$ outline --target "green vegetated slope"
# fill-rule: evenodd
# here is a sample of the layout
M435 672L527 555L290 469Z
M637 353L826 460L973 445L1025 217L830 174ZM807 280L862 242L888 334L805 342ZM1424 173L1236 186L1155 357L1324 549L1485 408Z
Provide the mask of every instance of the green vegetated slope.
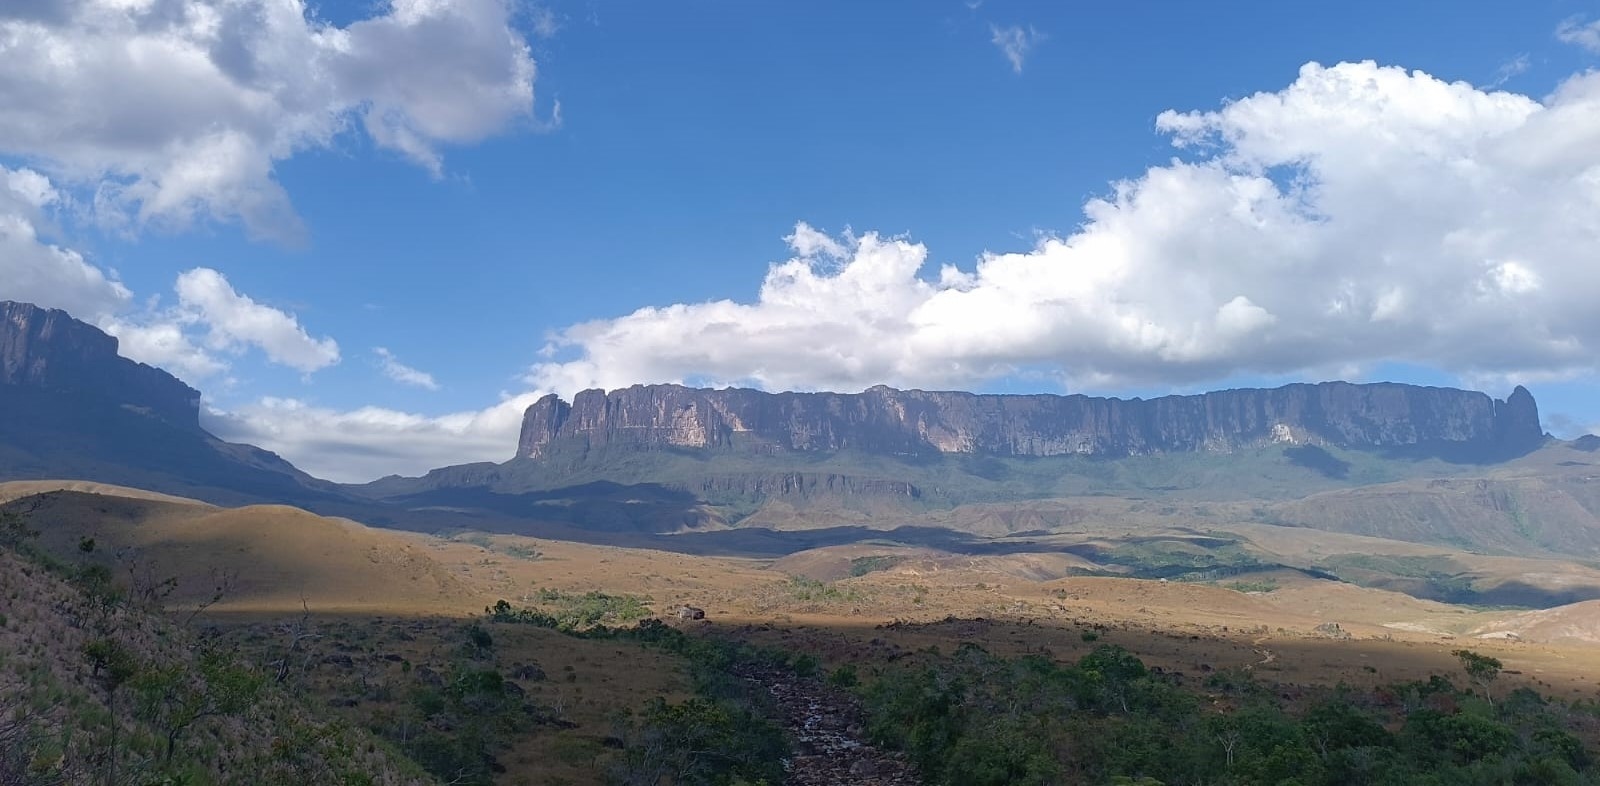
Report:
M86 570L67 580L71 568L48 569L0 546L0 710L0 783L25 785L106 783L281 784L332 783L405 784L432 781L418 768L362 730L325 717L283 691L239 653L182 628L138 605L138 596L114 585L106 572Z
M1566 703L1525 688L1506 690L1496 684L1500 661L1468 651L1458 652L1463 670L1422 681L1369 688L1288 688L1257 681L1248 671L1218 671L1200 680L1151 668L1121 646L1103 645L1071 664L1038 655L1004 659L968 643L949 656L925 652L909 665L890 666L857 690L864 696L872 740L908 752L931 784L990 786L1019 783L1212 784L1572 784L1600 783L1592 746L1600 711L1591 701ZM853 667L836 681L853 686L858 680Z

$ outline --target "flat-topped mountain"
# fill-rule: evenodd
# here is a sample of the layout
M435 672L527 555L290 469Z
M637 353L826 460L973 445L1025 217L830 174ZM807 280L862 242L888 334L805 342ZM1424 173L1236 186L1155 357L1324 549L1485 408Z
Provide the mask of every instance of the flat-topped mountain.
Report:
M120 356L118 339L61 311L18 302L0 301L0 479L79 479L118 483L224 503L275 501L306 504L343 498L334 485L310 477L273 453L251 446L223 442L204 430L199 423L200 392L165 371Z
M1475 497L1427 481L1463 476L1579 478L1581 459L1539 460L1546 442L1533 396L1519 386L1503 401L1480 392L1403 384L1326 382L1142 400L1052 395L986 395L874 387L858 394L784 393L658 385L580 392L570 403L547 395L526 410L516 456L509 461L440 468L418 478L388 477L353 490L416 511L472 511L616 532L682 532L721 527L796 529L849 525L890 528L915 521L989 535L1085 526L1082 512L1029 513L1024 509L1039 501L1123 498L1149 520L1196 526L1184 516L1221 514L1211 503L1243 506L1229 511L1266 523L1329 528L1423 542L1470 542L1512 554L1533 549L1600 553L1600 495L1583 483L1544 486L1533 480L1487 480ZM1319 493L1314 507L1298 502Z
M61 311L13 301L0 301L0 388L27 389L137 409L181 428L198 429L199 392L162 370L120 357L118 339Z
M969 454L1008 457L1088 456L1119 457L1194 452L1222 453L1273 444L1332 446L1355 449L1412 449L1487 458L1517 455L1535 448L1543 439L1536 402L1520 385L1504 402L1478 392L1390 383L1368 384L1330 382L1265 389L1242 389L1146 400L1047 395L983 395L874 387L862 393L771 393L742 389L695 389L672 385L636 386L610 392L590 390L577 394L570 405L552 394L526 410L517 456L536 460L555 453L617 447L637 449L699 449L745 453L854 451L890 455Z
M419 478L391 478L344 488L310 477L267 450L220 441L199 426L199 393L165 372L118 356L116 339L64 313L18 303L0 303L0 480L75 479L126 485L227 504L279 501L374 523L431 531L454 526L604 539L742 530L716 542L765 553L801 542L842 542L893 527L987 535L1076 530L1106 518L1156 527L1207 528L1226 520L1476 548L1488 553L1600 555L1600 486L1591 441L1546 441L1532 394L1519 387L1502 402L1478 392L1397 384L1321 383L1140 400L1048 395L984 395L875 388L856 394L702 390L664 384L579 393L571 403L547 396L527 409L516 455L508 461L441 468ZM818 530L822 534L769 542L774 531Z

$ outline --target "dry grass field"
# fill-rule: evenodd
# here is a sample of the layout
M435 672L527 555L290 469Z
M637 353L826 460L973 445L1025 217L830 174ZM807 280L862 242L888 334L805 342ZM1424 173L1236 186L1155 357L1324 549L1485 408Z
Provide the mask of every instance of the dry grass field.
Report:
M1238 669L1287 691L1306 686L1386 684L1460 670L1451 651L1466 647L1503 660L1505 690L1524 684L1559 697L1600 699L1600 647L1593 643L1595 604L1537 612L1465 608L1277 569L1204 583L1063 575L1084 567L1075 555L1058 552L975 556L899 546L864 544L817 549L774 560L718 558L469 532L444 537L379 530L278 505L230 509L113 487L68 483L0 484L0 497L27 511L43 548L66 558L101 563L127 581L176 578L165 605L182 616L206 602L223 577L227 594L197 618L264 663L294 655L284 681L353 723L405 739L408 708L421 690L472 663L506 674L536 712L517 725L495 781L519 784L599 784L620 722L654 696L682 699L692 692L682 660L633 642L584 639L539 627L482 621L493 603L561 610L598 591L698 633L816 657L825 669L851 664L868 672L974 643L1000 655L1042 654L1068 661L1110 642L1167 671L1196 677ZM674 612L685 604L705 610L704 621L678 622ZM493 645L473 648L472 626L479 625ZM1356 548L1355 536L1335 536L1330 548Z

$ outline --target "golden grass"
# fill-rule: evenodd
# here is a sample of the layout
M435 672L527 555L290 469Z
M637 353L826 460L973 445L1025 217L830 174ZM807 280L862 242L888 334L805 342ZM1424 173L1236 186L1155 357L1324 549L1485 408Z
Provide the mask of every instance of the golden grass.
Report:
M509 536L471 537L472 542L375 529L278 505L227 509L102 487L57 486L33 516L47 548L73 557L79 539L92 536L101 559L126 548L183 580L171 603L179 608L205 596L212 568L238 572L237 591L207 618L266 637L305 606L332 632L323 645L354 642L353 665L319 664L310 678L317 693L339 695L359 679L405 685L400 662L443 670L456 655L461 624L498 599L531 606L541 588L577 593L593 590L647 596L655 613L667 617L682 603L707 610L707 628L769 646L809 650L830 664L855 663L870 667L933 645L948 651L966 641L1003 653L1046 652L1065 660L1103 643L1121 644L1154 665L1196 676L1220 669L1247 668L1266 680L1287 685L1378 684L1457 671L1452 650L1469 647L1504 660L1506 689L1523 683L1566 698L1599 696L1600 647L1578 643L1488 640L1469 637L1517 615L1473 610L1281 571L1236 578L1276 584L1271 592L1242 592L1224 586L1097 577L1054 578L1076 566L1068 554L1035 554L971 557L920 549L863 545L822 549L772 561L706 557ZM505 755L506 783L595 783L612 717L658 695L681 696L688 689L679 662L632 644L582 640L527 626L493 625L496 668L537 662L549 679L525 684L531 702L559 707L576 729L536 729ZM1316 550L1278 528L1252 524L1250 537L1313 558ZM405 697L393 694L339 710L358 722L391 709ZM859 577L847 577L852 559L886 555L901 561ZM1322 547L1343 549L1372 544L1359 536L1332 536ZM1334 622L1351 638L1335 640L1317 631Z

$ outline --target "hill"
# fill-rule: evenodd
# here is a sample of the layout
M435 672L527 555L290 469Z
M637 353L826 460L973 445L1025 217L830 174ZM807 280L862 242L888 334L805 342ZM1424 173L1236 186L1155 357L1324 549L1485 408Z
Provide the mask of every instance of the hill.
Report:
M0 592L7 600L0 627L0 782L10 784L151 783L284 784L355 782L378 784L422 784L430 781L420 769L365 732L324 716L259 675L245 662L151 610L110 600L103 592L67 582L64 577L0 547Z
M74 484L0 483L0 499L16 496L9 509L26 512L40 547L54 554L71 555L84 541L95 544L94 552L82 557L120 576L183 577L168 597L173 604L194 603L214 593L216 580L228 577L228 607L238 610L255 608L294 609L305 601L324 611L404 608L415 612L469 608L476 594L435 560L415 538L373 529L345 519L327 518L284 505L259 505L229 508L105 485L75 491Z

